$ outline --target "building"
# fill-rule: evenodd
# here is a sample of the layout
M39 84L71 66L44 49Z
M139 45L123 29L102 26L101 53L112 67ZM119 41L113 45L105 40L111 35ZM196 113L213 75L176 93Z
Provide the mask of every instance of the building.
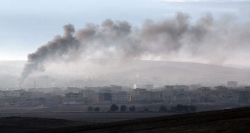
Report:
M236 81L228 81L227 83L227 87L230 88L236 88L238 84L238 82Z
M165 85L162 93L163 95L163 99L165 103L172 103L174 98L174 85Z
M141 88L147 88L145 89L150 90L154 89L154 85L152 84L148 84L146 85L145 85Z
M250 86L246 86L245 85L244 90L249 91L250 91Z
M137 88L132 90L134 91L131 93L131 98L132 102L137 102L142 100L143 98L144 100L143 95L143 94L147 92L147 90L143 88Z
M70 93L66 93L63 101L65 101L62 103L67 104L82 104L83 102L83 100L80 94L81 93L77 93L69 92Z
M173 90L174 88L174 86L172 85L165 85L164 88L164 90Z
M37 92L32 92L31 94L31 98L37 98L44 97L44 93L42 92L35 91Z
M112 103L130 103L131 101L131 94L126 92L120 92L116 93L113 93L112 96Z
M238 103L243 104L248 104L249 102L249 91L239 91L238 94Z
M101 103L111 103L112 99L112 96L110 92L102 92L98 93L98 102Z
M185 85L177 85L176 84L175 89L183 91L185 91L189 89L189 86Z
M190 84L190 89L193 90L203 87L199 84L192 84L191 86Z
M215 89L217 92L222 93L226 93L228 90L228 88L224 86L216 86Z
M66 91L69 92L76 93L80 93L78 92L82 89L75 87L67 87Z
M110 85L109 89L110 89L112 93L115 93L123 91L122 90L122 86L112 85Z
M158 102L163 100L163 92L161 91L152 91L151 94L151 101L153 101Z

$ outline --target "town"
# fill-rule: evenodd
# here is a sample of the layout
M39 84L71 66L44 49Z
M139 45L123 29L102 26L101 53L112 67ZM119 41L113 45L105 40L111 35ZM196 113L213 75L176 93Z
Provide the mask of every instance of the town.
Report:
M133 88L115 85L106 86L100 87L85 87L83 88L75 87L57 88L59 87L43 88L35 88L37 87L27 89L23 88L9 88L5 90L0 90L0 106L18 106L22 107L33 106L46 106L51 107L55 106L72 105L76 105L107 104L150 104L154 103L171 104L198 104L203 103L226 104L234 104L245 105L249 104L249 98L250 86L238 86L238 83L235 81L228 81L226 86L205 87L199 84L191 85L167 85L160 87L155 88L152 84L145 85L141 85L141 87L135 87Z

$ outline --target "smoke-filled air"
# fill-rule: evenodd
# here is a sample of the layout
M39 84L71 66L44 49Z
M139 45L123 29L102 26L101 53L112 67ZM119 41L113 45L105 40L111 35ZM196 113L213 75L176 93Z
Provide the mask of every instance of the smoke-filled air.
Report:
M63 25L64 33L62 36L58 35L46 44L38 48L35 52L28 55L28 60L21 75L20 84L21 85L29 75L36 71L45 71L47 64L55 62L59 60L61 61L70 62L90 57L106 58L129 59L158 58L162 60L166 60L171 56L182 56L200 59L212 63L222 63L227 60L233 59L239 57L246 59L249 55L250 45L250 22L240 22L230 15L226 16L222 16L218 18L214 18L211 14L207 14L196 20L192 20L192 17L184 13L178 13L173 17L157 22L151 20L147 20L140 26L136 26L126 21L116 21L109 19L105 20L100 24L87 23L83 28L76 31L72 24Z

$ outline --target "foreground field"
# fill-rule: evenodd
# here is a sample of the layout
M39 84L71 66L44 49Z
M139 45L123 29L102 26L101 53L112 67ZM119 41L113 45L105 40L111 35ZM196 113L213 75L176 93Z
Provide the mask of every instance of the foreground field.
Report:
M106 104L108 105L82 105L66 106L46 107L42 106L32 107L18 107L12 106L0 107L0 117L10 117L14 116L23 117L37 117L42 118L63 119L75 121L80 121L93 123L94 122L108 122L125 120L143 118L149 117L153 117L165 115L173 115L173 113L159 113L159 108L162 104L127 104L127 108L133 105L136 107L136 112L131 112L127 111L123 113L122 113L118 111L113 113L109 112L110 104ZM239 107L239 105L231 105L211 104L199 104L195 105L197 108L197 112L212 110L221 110L225 108L232 108ZM88 106L96 107L98 106L101 110L98 112L91 112L87 111ZM169 110L171 106L176 106L174 105L166 105ZM144 112L145 107L146 108L150 111L148 112Z
M162 104L133 104L136 108L136 112L131 112L127 111L122 113L118 111L116 112L109 112L110 105L108 104L106 105L84 105L66 106L46 107L42 106L32 107L17 107L13 106L3 107L0 108L0 117L36 117L41 118L62 119L74 121L80 121L90 123L94 123L107 122L118 121L134 119L150 117L164 116L169 115L175 115L172 113L159 113L159 108ZM225 108L232 108L239 107L239 105L230 105L208 104L197 104L197 110L198 112L202 111L215 110L221 110ZM88 106L96 107L97 106L101 108L102 109L98 112L90 112L86 110ZM149 111L150 112L145 112L143 111L146 107ZM174 105L166 105L168 109ZM133 105L127 105L128 107Z
M19 133L31 131L43 130L47 129L65 127L74 126L87 124L88 123L73 121L59 119L41 118L22 117L6 117L0 119L0 133Z
M83 126L76 126L51 130L47 130L46 132L51 133L56 133L54 132L63 133L91 133L100 132L104 133L113 132L136 132L134 133L143 132L154 132L181 133L185 132L186 133L193 133L197 132L204 133L221 133L246 132L246 133L250 132L250 107L243 108L231 109L226 110L214 111L201 112L197 113L183 114L174 115L170 116L166 116L147 118L117 122L106 123L102 123Z

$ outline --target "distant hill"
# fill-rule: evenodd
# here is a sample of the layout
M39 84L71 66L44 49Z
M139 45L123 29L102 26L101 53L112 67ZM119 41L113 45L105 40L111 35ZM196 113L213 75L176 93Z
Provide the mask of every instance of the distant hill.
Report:
M25 63L25 61L0 61L0 74L11 75L20 75L20 73L21 73Z
M153 132L157 133L161 132L172 133L236 133L240 132L249 133L250 131L250 107L244 107L246 108L227 109L225 110L211 111L195 113L185 114L180 114L176 115L147 118L131 120L116 122L95 124L82 126L77 126L61 128L51 130L47 130L46 133L73 133L71 132L78 133L111 133L109 132L118 133L122 132L125 133L149 133Z
M203 85L225 85L227 81L239 81L240 84L249 84L250 80L250 69L242 68L237 68L214 65L197 63L179 62L157 61L139 61L138 63L134 64L133 68L120 73L115 74L117 75L121 75L129 77L130 76L132 77L138 74L140 78L134 79L140 81L140 79L146 80L146 81L154 83L157 82L161 82L167 84L196 84L200 83ZM147 80L150 78L152 80Z
M38 81L41 79L33 76L39 76L39 74L44 76L48 76L53 78L53 82L62 83L64 79L60 79L62 75L67 76L67 82L69 78L76 80L91 76L104 78L99 80L92 79L93 83L100 86L103 85L114 84L114 82L120 85L131 85L135 83L140 84L153 84L157 85L174 84L200 84L209 86L218 85L225 85L227 81L239 81L239 83L245 85L249 85L250 81L250 69L246 68L237 68L215 65L195 63L185 62L157 61L141 61L143 60L135 61L127 61L121 62L117 60L111 60L107 61L94 59L91 64L85 65L89 61L84 60L75 64L73 63L68 64L62 63L53 63L47 67L46 72L39 72L35 75L31 75L34 79L27 79L30 85L33 85L33 81L35 80L39 83L43 83L46 81ZM2 83L0 81L0 88L3 86L17 86L20 75L25 64L25 61L0 61L0 79ZM69 81L68 85L74 85L74 83ZM81 86L85 86L89 84L84 84ZM99 81L103 79L103 82Z

